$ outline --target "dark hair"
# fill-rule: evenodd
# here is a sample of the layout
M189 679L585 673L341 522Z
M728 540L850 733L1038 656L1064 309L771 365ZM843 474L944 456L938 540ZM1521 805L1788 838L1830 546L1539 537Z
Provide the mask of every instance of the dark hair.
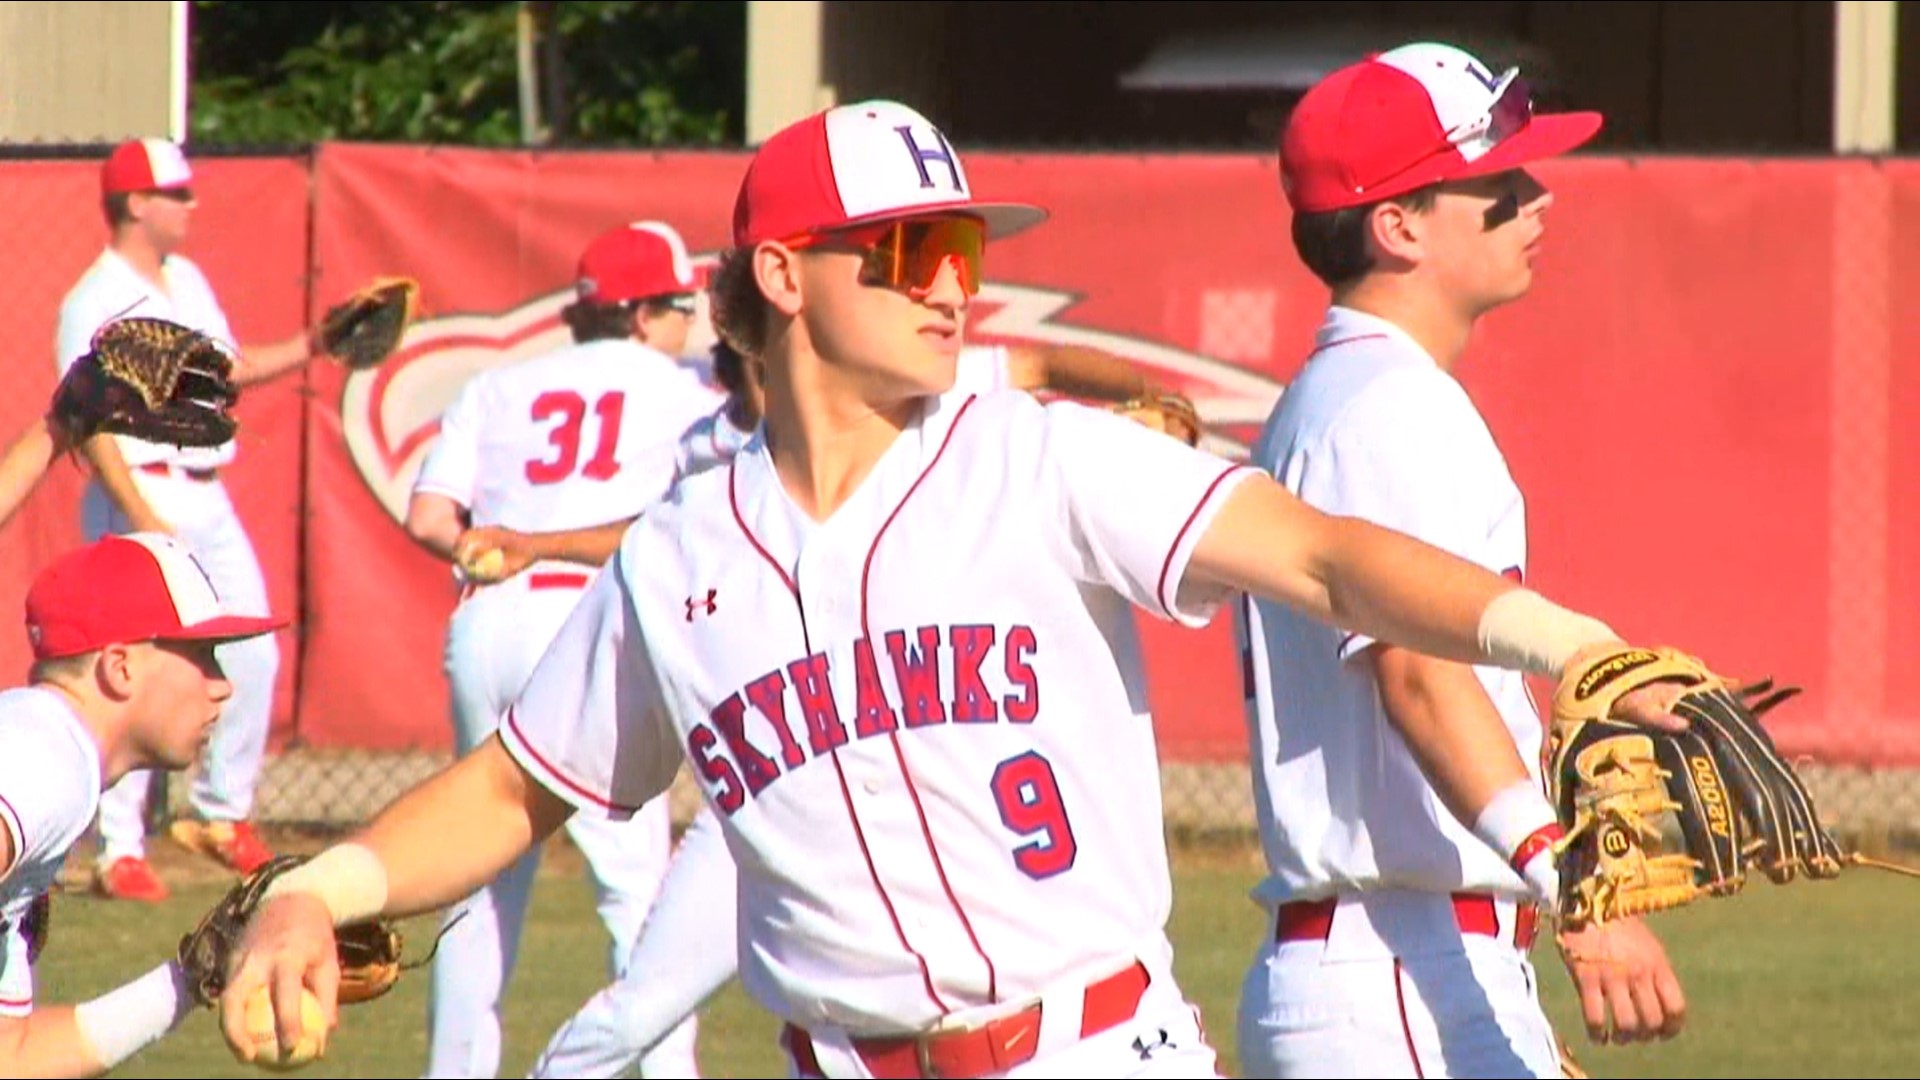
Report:
M576 343L585 343L598 340L617 340L631 337L633 333L633 317L638 302L599 303L577 300L562 309L561 317L569 328Z
M1292 220L1291 235L1296 252L1311 272L1329 287L1337 288L1358 279L1373 268L1374 262L1369 246L1369 218L1377 206L1392 203L1420 214L1432 209L1437 193L1437 186L1429 185L1405 194L1359 206L1328 211L1296 214Z
M747 379L745 357L725 340L719 340L711 347L711 360L715 379L729 394L737 396L746 392Z
M753 271L753 248L733 248L720 257L709 278L709 296L712 322L716 333L722 341L735 351L746 356L759 356L764 351L770 307L758 284Z
M129 209L130 193L117 192L104 195L102 202L102 210L109 226L115 228L131 220Z
M671 297L662 296L599 304L579 299L562 309L561 316L570 329L576 344L598 340L615 340L633 337L633 317L641 310L654 315L672 308Z

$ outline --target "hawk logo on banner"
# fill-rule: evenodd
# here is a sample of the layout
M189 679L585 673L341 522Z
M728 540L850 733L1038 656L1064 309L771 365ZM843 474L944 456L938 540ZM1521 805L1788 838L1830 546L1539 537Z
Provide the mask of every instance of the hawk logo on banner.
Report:
M559 313L576 296L572 284L499 314L463 314L423 320L413 326L399 351L385 365L348 376L340 405L344 438L356 468L369 489L396 524L404 523L412 484L437 434L439 417L472 375L567 346L572 338ZM1080 297L1059 290L988 283L976 298L968 333L972 345L1077 345L1100 349L1146 368L1152 377L1192 396L1208 430L1201 446L1228 457L1243 458L1283 387L1281 383L1262 373L1165 344L1057 321ZM689 364L698 365L714 341L704 293L688 344ZM711 267L712 255L694 259L698 267Z

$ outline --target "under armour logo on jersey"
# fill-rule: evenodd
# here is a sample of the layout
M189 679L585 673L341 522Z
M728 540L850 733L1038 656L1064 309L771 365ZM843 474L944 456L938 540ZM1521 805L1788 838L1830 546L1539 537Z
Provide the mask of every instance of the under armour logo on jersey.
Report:
M942 133L936 129L931 132L939 145L934 149L921 148L908 125L900 125L895 128L911 155L923 188L934 187L934 181L928 167L929 162L945 163L953 190L965 194L965 187L960 175L959 165L951 147Z
M704 601L698 600L691 596L686 599L686 621L692 622L697 609L703 607L706 614L710 615L715 613L717 590L710 588L707 592Z

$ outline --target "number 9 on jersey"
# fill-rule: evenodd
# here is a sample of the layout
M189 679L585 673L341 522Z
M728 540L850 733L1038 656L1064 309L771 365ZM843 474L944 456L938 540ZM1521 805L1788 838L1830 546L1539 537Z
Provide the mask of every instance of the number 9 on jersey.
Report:
M1028 751L1003 761L995 770L990 784L1004 825L1018 835L1036 839L1013 849L1015 866L1032 878L1045 879L1073 867L1078 850L1050 761L1036 751Z

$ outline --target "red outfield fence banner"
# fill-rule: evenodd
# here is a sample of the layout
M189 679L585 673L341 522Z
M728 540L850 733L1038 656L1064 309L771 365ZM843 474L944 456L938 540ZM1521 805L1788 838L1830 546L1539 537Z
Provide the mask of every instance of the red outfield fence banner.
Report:
M1485 319L1459 376L1481 406L1529 503L1531 584L1644 640L1683 644L1739 678L1774 677L1808 691L1770 720L1785 750L1841 764L1920 766L1920 416L1920 325L1902 301L1920 296L1920 162L1578 157L1538 170L1557 196L1532 296ZM209 274L243 343L281 338L372 275L405 272L422 281L425 316L393 364L355 377L327 364L245 393L241 455L226 479L266 567L273 604L300 617L284 642L274 744L443 751L451 742L440 644L456 595L450 570L411 543L401 526L408 489L445 405L468 375L565 342L558 318L578 248L608 223L653 216L675 223L704 260L718 253L746 158L742 153L518 152L325 144L308 157L198 159L200 206L186 250ZM1147 366L1196 397L1220 453L1241 454L1307 352L1326 294L1293 259L1273 161L1259 156L976 154L968 160L977 192L1035 199L1054 211L1050 223L990 250L976 340L1091 343ZM95 160L0 161L0 236L11 259L0 333L7 346L0 429L7 439L29 422L51 391L56 306L104 242ZM1246 755L1239 669L1225 612L1211 629L1187 632L1141 615L1153 704L1170 761L1236 761ZM0 536L0 610L17 616L33 569L79 537L80 469L64 462ZM0 632L0 665L23 675L28 649L19 631Z

